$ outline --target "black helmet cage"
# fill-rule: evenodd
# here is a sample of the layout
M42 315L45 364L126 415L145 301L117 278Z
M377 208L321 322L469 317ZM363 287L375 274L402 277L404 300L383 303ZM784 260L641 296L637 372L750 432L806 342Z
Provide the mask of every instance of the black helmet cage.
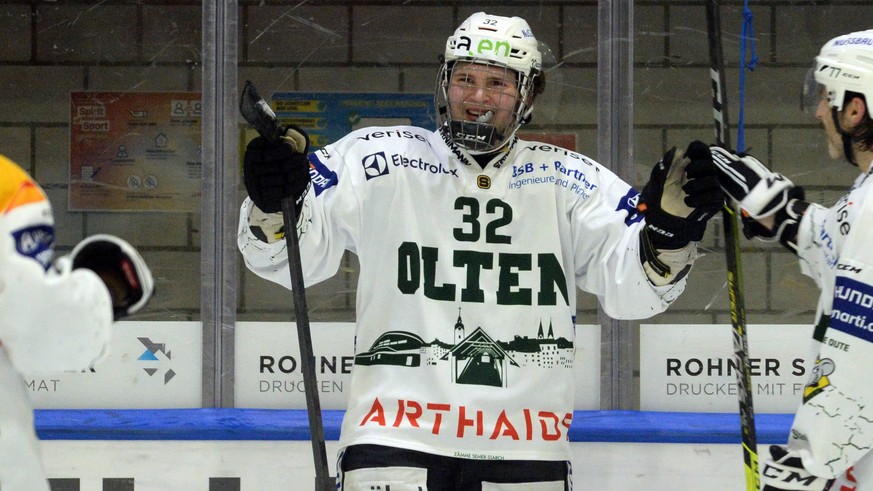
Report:
M510 142L520 126L530 122L536 83L540 71L532 69L530 76L499 63L472 57L459 59L446 62L441 55L442 62L437 78L437 89L435 95L435 104L440 127L448 129L452 141L472 154L485 154L495 152ZM449 108L450 101L449 90L453 70L459 62L499 67L514 72L518 91L513 112L513 121L501 132L491 122L467 121L456 121L452 118Z

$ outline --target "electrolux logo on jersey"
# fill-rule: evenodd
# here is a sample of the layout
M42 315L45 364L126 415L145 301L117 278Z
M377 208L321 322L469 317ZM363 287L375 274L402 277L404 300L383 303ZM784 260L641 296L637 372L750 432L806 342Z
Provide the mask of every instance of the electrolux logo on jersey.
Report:
M421 158L410 158L401 154L391 154L389 159L384 152L377 152L362 157L362 166L364 169L366 179L368 180L389 174L389 162L394 167L414 170L434 175L449 175L459 178L457 169L448 169L440 162L435 163L429 162Z
M389 173L388 163L384 152L377 152L363 157L362 164L365 174L367 180L386 175Z
M409 158L400 154L395 154L391 155L391 163L396 167L408 168L425 172L436 175L449 174L459 179L457 169L448 169L444 167L442 163L431 163L419 158Z

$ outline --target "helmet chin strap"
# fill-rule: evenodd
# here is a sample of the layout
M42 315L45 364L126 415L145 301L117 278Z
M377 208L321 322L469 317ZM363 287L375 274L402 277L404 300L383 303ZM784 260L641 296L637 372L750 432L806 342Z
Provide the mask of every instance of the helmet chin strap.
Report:
M844 130L841 125L836 107L832 107L831 113L833 118L834 124L836 129L841 136L843 147L844 156L850 164L859 168L855 155L851 134Z

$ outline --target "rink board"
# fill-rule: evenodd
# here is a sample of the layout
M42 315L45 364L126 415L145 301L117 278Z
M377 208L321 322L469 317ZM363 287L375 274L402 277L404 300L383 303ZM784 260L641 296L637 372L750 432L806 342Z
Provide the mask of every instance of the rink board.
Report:
M309 440L308 416L305 410L285 410L205 408L197 409L73 410L35 410L35 424L39 437L44 440ZM741 441L738 414L629 411L576 411L569 432L571 442L711 443L716 444L737 443ZM789 414L756 414L756 425L759 443L785 443L793 416ZM326 440L337 440L343 414L342 410L323 410L323 422Z
M150 490L222 491L311 490L314 474L306 411L296 410L223 409L185 409L181 410L36 410L35 425L42 442L47 472L56 491L143 491ZM677 413L634 411L576 411L570 433L574 479L579 489L617 489L654 491L697 488L703 475L710 489L741 489L744 481L738 415L723 413ZM761 453L768 444L786 442L793 414L760 414L755 416ZM328 460L334 468L342 411L323 411Z

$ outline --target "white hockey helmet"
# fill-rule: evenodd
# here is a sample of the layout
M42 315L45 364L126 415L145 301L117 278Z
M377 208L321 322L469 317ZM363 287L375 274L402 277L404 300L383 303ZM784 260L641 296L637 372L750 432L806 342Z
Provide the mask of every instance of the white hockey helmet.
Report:
M863 94L868 104L873 104L873 29L841 35L830 40L821 48L819 55L815 59L815 66L807 76L804 91L804 106L814 110L819 96L819 87L824 87L827 92L829 106L838 111L842 110L847 91Z
M438 76L436 95L436 103L440 127L448 127L452 141L474 154L493 152L510 142L519 126L529 121L532 110L535 83L542 70L542 55L539 44L527 22L519 17L505 17L478 12L466 19L447 40L443 63ZM514 112L514 121L506 128L501 129L486 121L453 121L448 106L449 102L448 89L452 70L457 62L479 63L511 69L517 75L518 97Z

